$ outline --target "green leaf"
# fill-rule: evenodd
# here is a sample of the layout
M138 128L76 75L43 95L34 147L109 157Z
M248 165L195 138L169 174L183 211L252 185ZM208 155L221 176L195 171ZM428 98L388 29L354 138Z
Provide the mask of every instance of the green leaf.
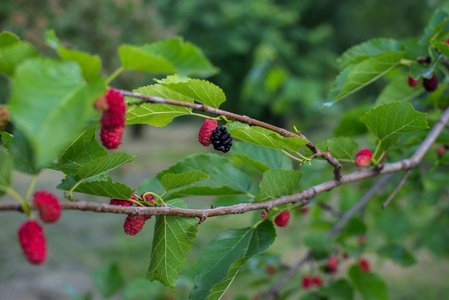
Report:
M350 65L344 69L339 73L331 86L326 98L326 103L324 103L324 107L329 107L333 105L341 91L343 87L344 86L350 72L354 67L354 65Z
M5 188L9 188L11 181L11 176L13 168L13 161L9 154L2 150L0 150L0 195L2 195L5 190Z
M210 177L210 176L200 171L194 170L179 174L165 174L160 180L162 185L165 189L167 191L173 190L182 187L189 185L196 182Z
M17 66L28 59L39 56L39 55L32 45L27 42L22 42L12 43L12 39L6 40L8 41L3 41L5 46L0 48L0 72L8 76L13 76L14 73Z
M159 127L162 127L170 123L175 117L191 114L192 109L173 105L159 104L145 103L140 105L136 105L127 111L126 118L126 124L147 124ZM168 88L159 84L155 84L139 88L132 91L146 95L154 96L176 100L193 103L192 99L184 95L171 90ZM137 99L127 97L128 101Z
M334 137L336 138L329 139L316 145L319 149L326 152L328 148L333 156L340 161L346 161L350 162L354 161L354 159L359 149L359 145L352 139L348 137ZM311 153L311 151L307 151L307 153Z
M79 66L73 62L63 62L47 59L32 59L25 62L17 68L12 87L12 96L10 102L10 113L16 127L20 129L30 142L34 153L36 168L46 167L52 162L59 152L65 148L71 141L79 135L95 112L92 104L98 95L105 91L104 82L98 81L87 84L82 77Z
M102 66L101 58L97 55L92 55L83 51L68 49L61 47L57 49L60 56L63 60L69 60L78 63L81 68L82 74L87 81L91 81L98 77L101 70Z
M189 156L180 161L166 170L161 172L156 176L160 179L166 174L181 174L193 170L200 171L210 176L209 178L196 182L190 185L171 192L166 197L167 200L190 195L215 195L238 194L246 194L249 190L251 186L251 179L236 167L225 157L214 154L198 154Z
M357 91L381 77L398 65L404 53L402 52L389 52L369 58L355 65L349 72L344 84L335 99L336 102Z
M410 76L414 78L414 79L418 79L422 77L427 78L431 78L438 68L438 66L443 57L444 56L435 52L436 57L431 64L423 64L413 63L410 67Z
M331 244L331 238L325 233L310 233L305 236L304 241L305 245L309 248L318 253L325 253L330 250Z
M447 57L449 57L449 45L447 43L439 41L433 41L432 44L436 49Z
M399 102L393 102L384 104L371 109L362 117L362 121L367 125L369 131L375 135L381 144L384 151L388 150L399 138L403 134L405 133L428 128L428 124L426 120L426 114L418 112L414 109L413 105L404 101Z
M0 35L0 49L8 48L9 47L20 42L20 38L16 35L12 33L7 31L3 31Z
M389 258L394 262L404 267L410 266L416 264L417 261L413 255L401 245L395 243L391 243L380 247L377 251L377 253L381 256L388 258Z
M439 39L441 37L449 31L449 17L448 13L443 10L438 9L434 13L430 19L425 29L423 34L418 42L421 44L427 45L430 41Z
M76 192L93 195L110 198L119 199L129 199L133 193L132 189L124 184L119 182L112 182L112 180L109 176L105 176L97 177L89 181L85 181L79 184L80 178L76 176L72 175L67 175L57 187L58 189L67 190L71 190L76 184L77 186L74 191Z
M251 257L262 252L266 249L273 243L276 236L275 229L271 221L267 220L255 227L251 227L240 229L232 229L220 234L210 242L201 253L197 263L196 270L195 286L190 295L190 299L196 300L203 299L219 299L229 286L234 279L238 271L245 261Z
M9 150L11 146L11 144L13 137L11 134L5 131L1 131L3 132L0 132L1 140L3 144L4 148Z
M251 126L237 122L233 122L235 123L230 124L228 130L232 137L257 145L271 148L280 150L284 148L291 151L296 152L302 147L309 142L299 137L283 137L277 133L267 129L261 127L255 126Z
M122 152L116 152L109 155L97 158L85 164L77 170L77 174L82 178L90 178L97 175L110 171L124 164L132 161L135 157L135 156Z
M286 155L281 152L274 149L263 147L248 143L239 142L233 144L230 153L232 156L237 158L243 162L243 164L250 165L257 169L261 174L271 168L286 169L292 169L292 164L290 159Z
M12 156L14 160L15 164L14 165L16 169L22 172L30 174L38 174L42 168L36 167L35 160L35 154L31 144L25 135L18 128L14 128L14 133L9 150L9 152Z
M375 103L377 107L378 105L395 101L409 101L417 97L422 94L424 90L422 86L413 87L409 86L407 82L407 77L399 76L396 78L385 87L379 95Z
M354 299L354 292L352 287L347 281L343 279L339 279L339 280L333 282L327 287L322 290L322 294L328 297L333 300L350 300Z
M338 59L337 62L339 65L340 69L343 69L349 65L358 63L368 58L389 52L397 52L402 50L401 44L397 41L392 39L384 38L376 38L378 39L373 39L352 47L344 52Z
M360 269L357 265L354 265L349 269L348 274L352 282L354 287L360 292L364 300L389 300L388 291L386 285L382 279L377 275L371 272L365 272Z
M178 277L186 261L186 256L192 245L196 236L198 228L198 223L196 219L191 217L163 216L157 216L156 220L151 258L151 262L148 270L147 277L150 281L158 280L167 287L175 288ZM167 203L168 207L189 208L182 200L176 199Z
M87 163L95 159L108 155L108 151L98 143L98 141L95 136L97 128L93 128L83 132L80 136L73 141L62 153L59 158L55 168L67 174L76 174L78 169Z
M179 76L173 75L175 76L170 76L166 79L161 81L161 84L171 90L195 101L206 105L214 108L218 108L226 99L225 95L222 89L210 82L205 80L185 78L187 79L180 81L172 80L177 78Z
M264 201L276 198L280 196L291 195L297 189L302 175L299 171L293 170L274 169L270 169L263 173L263 177L259 185L260 190L256 196L254 201Z
M162 41L142 46L124 45L120 46L119 51L120 60L124 68L154 73L167 74L177 73L182 75L206 77L216 74L218 70L210 63L199 48L188 42L183 42L181 38L171 38Z
M94 283L97 289L103 297L109 297L111 296L125 285L125 281L123 276L117 264L113 263L114 264L109 264L100 266L93 272L92 277Z

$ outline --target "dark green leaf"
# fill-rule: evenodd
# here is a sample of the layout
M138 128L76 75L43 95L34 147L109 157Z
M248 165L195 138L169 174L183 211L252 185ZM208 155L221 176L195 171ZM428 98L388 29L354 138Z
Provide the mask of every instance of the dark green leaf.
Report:
M94 283L96 287L99 291L103 297L110 297L116 292L124 286L125 282L124 278L117 264L113 264L103 265L98 268L93 272L92 277Z
M347 65L358 63L368 58L382 54L386 52L397 52L402 50L401 44L397 41L392 39L384 38L376 38L378 39L373 39L352 47L344 52L338 59L337 61L339 65L340 69L344 69Z
M58 50L59 54L63 60L69 60L78 63L81 68L83 77L87 80L91 81L98 77L101 70L102 66L101 58L97 55L91 55L85 52L60 47Z
M1 131L3 132L0 132L1 140L3 144L4 148L9 150L10 149L13 136L9 133L5 131Z
M22 131L29 141L34 152L36 168L47 167L63 149L75 138L79 135L95 111L92 104L96 97L105 90L104 82L100 81L88 84L82 78L79 66L73 62L63 62L47 59L32 59L25 62L17 68L12 87L12 95L10 103L10 113L16 127Z
M196 182L210 177L210 176L200 171L199 171L194 170L179 174L165 174L161 179L161 184L165 189L167 191L173 190L182 187L189 185Z
M333 300L350 300L354 299L354 292L352 287L347 281L343 279L339 279L339 280L333 282L327 287L322 290L321 293L326 296Z
M339 73L331 86L326 98L326 102L323 106L328 107L332 106L337 99L337 97L340 93L343 87L344 86L350 72L354 67L354 65L350 65L344 69Z
M436 59L430 64L421 64L415 63L410 66L410 76L414 78L415 79L419 79L422 77L430 79L436 71L439 64L439 63L443 57L442 55L437 55L439 54L435 53ZM396 99L399 100L404 100L402 99Z
M124 164L132 161L135 157L135 156L122 152L116 152L106 156L100 157L90 161L85 164L77 170L77 174L83 179L92 177L112 170Z
M108 151L103 147L99 144L95 136L96 128L92 128L85 131L77 138L66 148L58 159L58 161L55 167L66 174L76 174L78 169L87 163L95 159L108 155Z
M221 296L235 277L239 269L247 259L257 254L262 252L273 243L276 235L272 221L266 220L255 227L251 227L240 229L232 229L220 234L210 242L202 252L197 262L196 271L195 286L189 298L195 300L204 299L220 299Z
M144 104L134 106L128 110L126 117L126 124L147 124L159 127L169 124L175 117L185 115L191 114L192 109L183 107L163 104L144 103ZM193 103L192 99L184 95L171 90L168 88L159 84L154 84L137 89L132 91L143 94L154 96ZM136 99L126 97L128 101Z
M298 187L302 174L298 171L292 170L274 169L270 169L264 172L262 180L259 185L260 189L259 193L255 196L255 201L264 201L276 198L282 196L291 195Z
M417 262L414 256L406 249L401 245L395 243L391 243L383 246L378 249L377 253L381 256L389 258L394 262L404 267L410 266L416 263Z
M355 65L349 72L344 84L335 99L336 102L355 92L376 80L384 75L398 65L403 55L403 52L388 52L383 54L369 58Z
M183 42L181 38L172 38L158 42L142 46L124 45L120 46L119 51L120 59L124 68L154 73L169 74L177 73L188 76L196 76L205 77L213 75L217 73L217 69L208 61L201 50L192 44L187 42Z
M378 139L384 151L388 150L398 139L402 134L413 131L428 128L428 124L426 120L426 114L418 112L414 109L413 105L404 101L399 102L391 102L373 108L362 117L362 121L366 124L370 132L374 134Z
M251 181L249 177L238 169L225 157L214 154L199 154L189 156L180 161L168 169L161 172L156 176L160 179L166 174L179 174L194 170L201 171L211 177L202 180L180 189L173 191L166 196L166 200L191 195L214 195L237 194L246 194L249 190L251 186Z
M85 181L78 185L74 191L76 192L110 198L119 199L129 199L133 193L133 190L129 187L119 182L112 182L112 179L107 176L100 176L102 177L95 178L89 181ZM81 179L78 177L71 175L62 180L62 183L57 186L58 189L67 190L71 190Z
M9 187L11 182L11 176L13 168L13 161L9 154L2 150L0 150L0 196L5 190L5 189Z
M407 78L404 76L398 76L382 90L376 101L376 106L378 105L395 101L409 101L414 99L424 92L424 88L420 85L416 87L410 87L407 82Z
M15 128L14 133L9 150L10 153L14 159L14 165L15 169L25 173L32 174L37 174L40 172L41 168L36 167L35 160L35 154L33 150L32 146L28 140L24 135L19 129Z
M442 36L449 30L449 17L448 13L443 10L438 9L434 13L430 19L419 42L421 44L427 45L430 41L439 39Z
M364 300L388 300L389 298L388 291L386 285L382 279L377 275L371 272L365 272L360 269L358 265L353 265L349 270L348 274L351 280L353 285L361 294Z
M266 171L270 168L287 169L292 169L292 165L291 161L288 156L277 150L256 145L248 143L238 142L233 144L230 153L236 158L242 161L244 164L252 166L262 173Z
M449 45L447 43L439 41L433 41L432 44L436 49L447 57L449 57Z
M166 286L175 289L178 277L186 261L187 254L196 236L198 228L198 221L194 218L188 217L166 216L157 216L154 230L153 247L151 257L151 262L148 270L147 277L150 281L157 280ZM168 207L189 208L182 200L176 199L167 203Z

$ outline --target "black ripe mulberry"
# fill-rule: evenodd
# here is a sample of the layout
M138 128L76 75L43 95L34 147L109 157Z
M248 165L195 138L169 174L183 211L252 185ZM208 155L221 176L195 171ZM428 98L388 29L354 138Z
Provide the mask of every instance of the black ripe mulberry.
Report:
M212 143L215 150L217 150L221 151L225 153L229 151L232 145L232 141L233 139L230 134L225 127L217 127L212 133L210 139Z

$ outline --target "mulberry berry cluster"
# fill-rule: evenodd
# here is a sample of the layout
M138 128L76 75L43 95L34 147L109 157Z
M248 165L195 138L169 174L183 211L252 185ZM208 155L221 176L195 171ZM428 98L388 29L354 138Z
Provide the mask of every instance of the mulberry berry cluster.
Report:
M230 134L225 127L217 127L212 133L211 138L210 136L211 143L212 143L215 150L221 151L225 153L229 151L232 145L232 141L233 139Z
M102 143L107 149L116 149L121 144L121 140L123 136L123 132L125 125L125 116L126 106L125 101L123 97L120 92L114 89L109 89L106 95L107 105L107 110L103 111L102 117L100 121L101 125L101 131L100 135Z
M135 235L141 231L144 225L147 220L151 219L152 216L145 216L139 215L135 216L131 215L128 215L123 225L124 230L127 235ZM147 201L151 205L156 206L153 195L144 193L140 197L136 195L132 195L130 199L133 200L143 201L143 200ZM125 206L132 206L134 203L128 200L114 199L110 199L110 204L114 205Z

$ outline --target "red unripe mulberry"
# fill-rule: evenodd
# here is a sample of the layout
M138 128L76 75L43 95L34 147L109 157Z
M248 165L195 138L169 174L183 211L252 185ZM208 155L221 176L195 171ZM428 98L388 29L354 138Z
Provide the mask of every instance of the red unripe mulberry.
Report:
M61 209L59 201L57 197L52 193L44 190L40 190L35 192L33 196L33 205L37 207L39 211L39 216L42 221L46 223L51 223L55 222L60 218L61 214Z
M212 120L206 119L201 127L198 135L198 139L200 143L204 146L208 146L212 143L210 138L211 138L213 132L217 127L217 122L216 120Z
M102 143L107 149L116 149L121 143L122 138L126 120L125 116L126 110L126 105L124 97L121 95L120 91L113 89L109 89L106 95L107 105L107 109L104 111L100 120L101 127L101 131L100 135Z
M311 278L312 284L318 287L319 287L323 286L323 282L322 278L318 276L315 276Z
M275 224L280 227L284 227L287 226L290 218L290 214L289 211L285 211L281 213L275 218Z
M124 230L127 235L135 235L141 231L144 225L147 218L146 216L140 216L142 215L134 216L128 215L125 221L123 226Z
M337 270L338 260L337 256L333 255L328 260L328 262L325 271L328 273L335 273Z
M312 283L312 278L306 275L304 275L301 280L301 285L303 289L309 289L311 287Z
M365 167L369 165L371 161L373 154L370 149L361 149L356 155L355 164L359 167Z
M430 92L435 91L438 87L438 79L434 73L430 79L424 78L423 79L423 86L425 89L425 90Z
M45 261L46 257L46 242L43 229L37 222L36 220L30 220L25 222L19 227L18 234L20 244L24 254L30 263L35 264L41 264Z
M358 264L361 270L365 272L369 272L371 268L370 263L367 259L363 258L361 258L358 262Z
M420 82L418 78L417 80L414 79L410 76L408 76L408 84L410 87L414 87L418 86Z

